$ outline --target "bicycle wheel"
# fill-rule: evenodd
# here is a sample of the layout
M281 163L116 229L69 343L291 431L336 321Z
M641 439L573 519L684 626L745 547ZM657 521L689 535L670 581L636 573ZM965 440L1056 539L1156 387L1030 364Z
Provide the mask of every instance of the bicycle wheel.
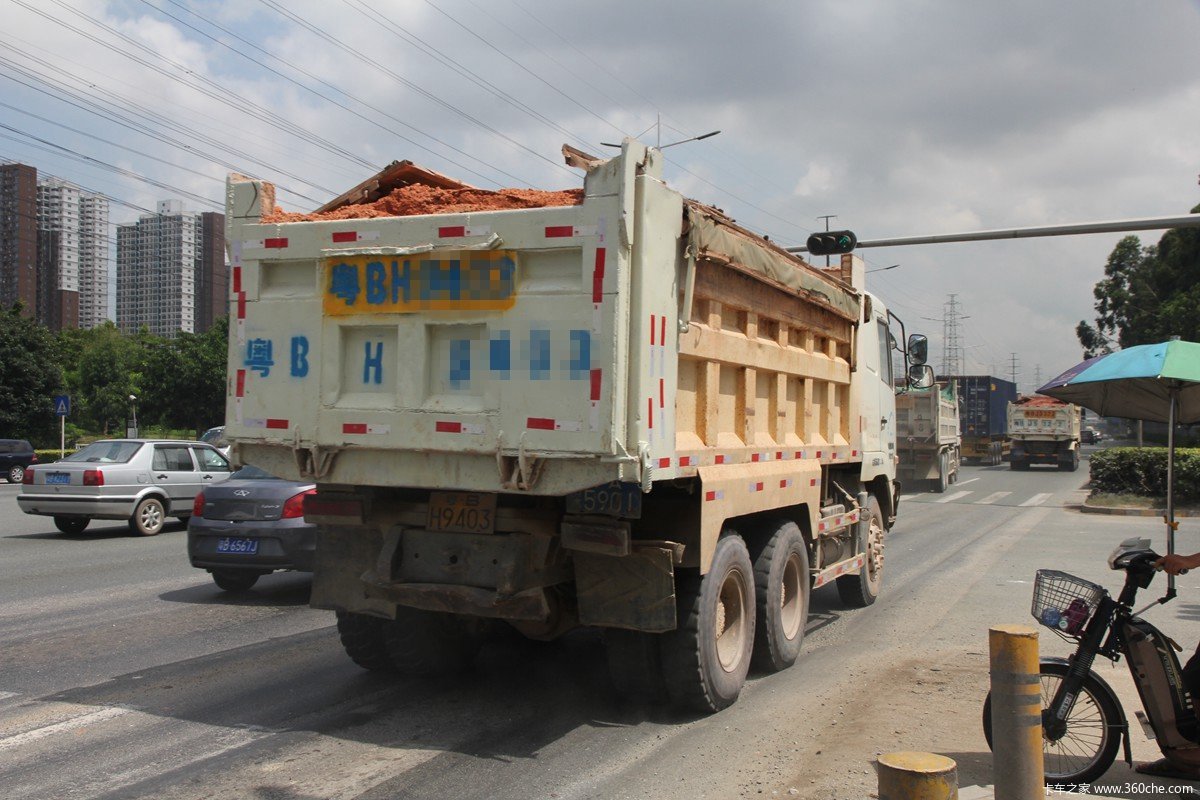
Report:
M1065 731L1054 739L1043 730L1044 772L1046 785L1087 784L1104 774L1115 761L1121 738L1121 712L1107 688L1090 672L1085 678L1070 714L1065 721ZM1041 706L1044 711L1052 700L1069 667L1061 662L1043 661L1040 665L1041 689ZM983 711L983 727L988 746L992 748L991 697L989 692Z

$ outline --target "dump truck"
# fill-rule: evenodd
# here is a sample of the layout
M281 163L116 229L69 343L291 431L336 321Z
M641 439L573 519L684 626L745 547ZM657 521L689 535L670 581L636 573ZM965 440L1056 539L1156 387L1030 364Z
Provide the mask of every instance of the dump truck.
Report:
M1015 383L991 375L939 376L938 382L955 381L958 389L960 408L961 457L964 463L980 463L986 465L998 465L1009 458L1011 445L1007 435L1007 404L1018 397Z
M1038 395L1020 397L1007 407L1008 433L1012 443L1010 465L1013 470L1028 470L1032 464L1055 464L1060 470L1074 471L1079 467L1081 438L1081 407L1055 399Z
M957 480L960 463L960 442L959 406L956 382L923 389L912 389L898 393L896 400L897 426L898 477L904 487L920 483L940 493Z
M708 206L685 198L662 181L662 152L627 139L617 156L604 160L564 147L567 163L584 171L583 189L532 207L501 203L516 192L485 192L401 161L307 217L276 212L273 185L233 174L227 181L227 220L233 291L226 434L235 461L317 484L304 515L319 528L310 605L335 611L341 642L349 657L367 670L438 675L467 666L495 626L508 626L533 639L552 640L581 625L601 629L616 690L709 712L735 702L750 665L781 671L798 657L812 589L832 582L848 607L870 606L882 588L886 535L898 514L893 368L926 344L915 334L904 347L904 329L881 301L864 291L864 262L848 253L830 270L812 265ZM413 198L437 195L452 202L422 205Z

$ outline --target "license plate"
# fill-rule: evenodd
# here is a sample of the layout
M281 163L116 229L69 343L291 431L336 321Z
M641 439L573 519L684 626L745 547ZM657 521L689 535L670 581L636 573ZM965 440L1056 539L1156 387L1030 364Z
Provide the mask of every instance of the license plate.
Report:
M641 515L642 492L640 484L613 482L573 493L566 496L566 509L568 513L589 514L599 514L639 519Z
M431 495L428 526L429 531L486 534L494 533L495 527L496 495L465 492L436 492Z
M218 540L216 551L219 553L258 554L258 539L236 538L226 537Z
M70 481L70 473L47 473L45 483L49 485L69 485Z

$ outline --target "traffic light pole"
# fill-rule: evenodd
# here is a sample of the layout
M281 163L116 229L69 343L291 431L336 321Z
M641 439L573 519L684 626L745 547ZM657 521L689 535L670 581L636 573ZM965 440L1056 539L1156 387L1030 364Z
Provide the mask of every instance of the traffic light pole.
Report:
M1200 213L1180 216L1141 218L1121 220L988 230L970 232L864 240L857 241L857 248L994 240L1103 233L1193 227L1200 227ZM806 245L786 248L787 252L794 253L808 252L810 248Z

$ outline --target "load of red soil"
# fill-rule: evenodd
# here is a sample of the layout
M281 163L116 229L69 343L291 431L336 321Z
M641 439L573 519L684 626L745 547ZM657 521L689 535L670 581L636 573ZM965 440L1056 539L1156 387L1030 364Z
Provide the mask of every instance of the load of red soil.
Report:
M1061 400L1040 395L1031 395L1029 396L1022 396L1017 399L1014 404L1027 407L1063 407L1069 404Z
M457 213L579 205L583 202L583 189L549 191L526 189L502 189L495 191L479 189L448 189L419 184L411 184L393 190L387 195L371 203L345 206L327 212L306 214L285 212L277 206L274 212L263 217L263 223L285 223L310 221Z

